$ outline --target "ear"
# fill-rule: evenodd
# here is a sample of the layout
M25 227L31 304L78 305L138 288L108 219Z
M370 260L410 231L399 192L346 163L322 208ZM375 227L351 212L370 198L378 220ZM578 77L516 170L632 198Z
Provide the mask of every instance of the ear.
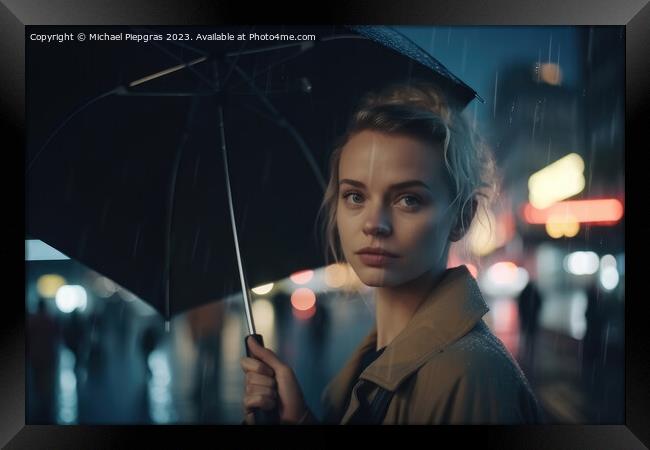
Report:
M458 218L455 224L450 233L449 239L452 243L458 241L464 237L468 230L472 220L477 210L478 202L474 196L467 204ZM463 223L465 227L463 230Z

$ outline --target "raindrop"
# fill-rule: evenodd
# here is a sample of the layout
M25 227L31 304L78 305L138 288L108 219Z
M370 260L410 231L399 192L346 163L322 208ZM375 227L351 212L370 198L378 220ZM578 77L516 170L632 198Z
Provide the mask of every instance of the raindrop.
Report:
M516 100L517 99L513 100L509 116L509 125L511 125L513 120L513 115L515 111Z
M305 77L303 77L299 80L300 84L300 88L301 92L308 94L312 92L313 87L309 79Z
M465 70L467 57L468 51L468 43L466 37L464 40L462 56L461 63L461 74L464 74Z
M168 319L166 319L164 324L165 330L165 332L169 333L171 329L170 322L170 320Z
M539 102L538 100L535 104L532 131L531 140L534 141L535 137L536 123L537 125L538 115L539 106Z
M545 116L546 104L546 99L545 97L541 103L543 105L541 106L540 121L540 126L543 131L544 120Z
M496 71L495 76L494 92L493 107L493 118L496 118L497 97L498 87L498 71Z
M558 70L559 72L560 64L560 55L561 47L559 43L558 45L558 49L557 64ZM558 78L558 86L561 85L562 79L559 75Z
M210 245L206 245L206 251L204 261L203 272L206 273L208 272L208 267L210 260L211 255L210 254L211 250Z
M549 43L548 60L549 65L551 62L551 55L552 37L552 32L550 35Z
M435 26L432 30L430 46L430 52L433 56L434 53L435 43L436 32L436 29Z
M192 251L191 256L191 261L193 261L194 260L198 242L198 240L200 233L200 226L197 226L197 227L194 238Z
M606 327L604 340L603 351L603 365L605 365L606 364L607 356L608 345L609 341L610 323L608 322Z
M137 229L135 237L134 245L132 254L132 258L135 259L137 254L138 245L140 237L141 229L142 228L141 224L139 224Z

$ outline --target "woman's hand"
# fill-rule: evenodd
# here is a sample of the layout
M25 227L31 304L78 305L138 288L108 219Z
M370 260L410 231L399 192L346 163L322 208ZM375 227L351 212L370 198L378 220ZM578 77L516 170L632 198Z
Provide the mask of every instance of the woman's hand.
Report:
M241 358L241 366L245 374L244 412L246 424L254 424L253 410L259 408L265 410L272 410L277 406L281 423L295 424L302 418L307 410L302 391L292 369L280 361L274 352L259 345L255 339L246 338L250 354L255 358L247 357Z

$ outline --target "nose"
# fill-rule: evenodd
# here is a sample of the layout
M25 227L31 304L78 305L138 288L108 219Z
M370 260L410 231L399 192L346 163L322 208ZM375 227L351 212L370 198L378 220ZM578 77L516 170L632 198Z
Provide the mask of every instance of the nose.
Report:
M372 236L389 236L392 232L392 226L389 215L384 210L383 206L379 206L374 208L368 208L368 215L364 223L363 230L364 234Z

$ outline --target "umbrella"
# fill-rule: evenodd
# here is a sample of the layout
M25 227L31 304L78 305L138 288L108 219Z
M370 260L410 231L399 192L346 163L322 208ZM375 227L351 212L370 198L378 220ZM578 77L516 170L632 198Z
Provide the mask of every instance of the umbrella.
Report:
M239 289L235 255L224 185L218 108L212 100L216 97L214 62L221 64L223 91L224 125L241 251L250 283L259 284L286 276L298 269L322 265L322 256L314 240L314 218L324 187L327 153L361 93L390 82L417 76L443 84L463 106L476 94L406 38L387 27L313 27L292 29L292 34L315 34L320 41L289 45L269 45L266 41L222 44L191 45L199 51L182 49L186 54L160 53L172 63L195 63L175 73L184 75L168 81L169 75L122 84L66 122L66 126L50 139L34 130L28 151L27 234L37 237L119 283L153 305L166 318ZM94 75L110 66L132 64L120 48L107 56L88 83L109 85L107 80ZM76 84L86 68L62 73ZM27 101L40 107L45 93L36 92ZM65 98L81 90L68 88L59 90ZM228 28L224 33L236 34L246 28ZM278 29L255 29L259 36ZM41 83L42 89L51 89L53 83ZM78 59L79 50L67 56ZM171 270L163 266L169 258Z
M172 315L242 290L244 296L250 334L255 334L248 303L248 287L283 278L296 271L324 264L315 221L325 185L328 154L334 140L343 132L349 115L363 92L415 77L438 83L461 109L477 94L409 39L385 26L318 27L226 27L218 29L192 29L190 41L157 42L154 37L146 45L124 39L134 29L119 29L123 40L80 45L30 47L28 60L30 125L27 158L26 232L118 283L155 307L168 320ZM273 36L288 35L315 35L315 40L273 41ZM138 35L167 35L166 31L137 30ZM228 39L243 34L246 40Z

